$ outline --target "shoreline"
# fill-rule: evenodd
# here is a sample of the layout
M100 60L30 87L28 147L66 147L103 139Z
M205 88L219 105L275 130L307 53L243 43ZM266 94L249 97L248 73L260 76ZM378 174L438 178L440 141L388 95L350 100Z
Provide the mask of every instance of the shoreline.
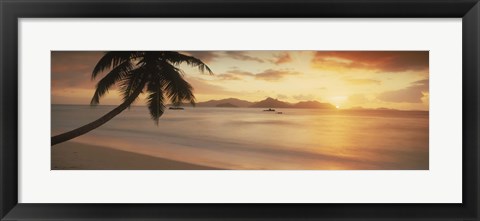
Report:
M103 146L93 145L80 143L69 141L51 147L51 170L218 170L221 168L216 168L178 161L157 157L115 149Z

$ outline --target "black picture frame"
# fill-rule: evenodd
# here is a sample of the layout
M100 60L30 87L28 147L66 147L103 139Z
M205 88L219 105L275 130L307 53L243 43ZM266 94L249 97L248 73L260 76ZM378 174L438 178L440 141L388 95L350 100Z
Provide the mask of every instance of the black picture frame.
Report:
M0 97L1 108L0 159L0 210L1 220L101 220L105 219L152 220L287 220L373 220L479 220L479 100L480 6L477 0L256 0L145 0L141 1L129 0L110 1L74 0L0 0L1 30L1 56L0 63L1 71L0 80L1 84ZM463 181L463 203L459 204L120 204L28 204L18 203L18 69L18 18L52 18L63 18L86 17L90 18L149 17L210 17L215 18L238 17L279 18L309 17L388 18L394 17L417 18L436 18L451 17L462 18L463 70Z

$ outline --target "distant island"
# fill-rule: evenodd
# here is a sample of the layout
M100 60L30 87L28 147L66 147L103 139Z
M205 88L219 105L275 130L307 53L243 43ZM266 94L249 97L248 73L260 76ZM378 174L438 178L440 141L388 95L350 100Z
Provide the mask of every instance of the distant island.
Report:
M219 104L221 108L221 106L226 105L238 107L250 107L252 104L252 102L247 101L238 99L236 98L229 98L225 99L217 100L212 100L204 102L200 102L195 105L198 107L219 107Z
M218 107L230 107L232 108L239 107L230 103L222 103L215 106Z
M313 100L309 101L303 101L295 103L291 103L283 101L269 97L265 99L257 102L252 102L235 98L229 98L217 100L211 100L203 102L196 103L196 107L207 107L230 108L285 108L308 109L339 110L332 104L328 103L324 103L317 101ZM395 111L426 112L423 110L401 110L389 108L382 107L374 108L366 108L359 106L357 106L340 110L345 111ZM185 103L178 106L189 106L189 103ZM165 106L173 106L171 103Z
M269 97L264 100L256 102L253 102L251 106L249 107L258 108L293 108L294 104L293 104L286 102L281 101L277 99L274 99Z
M336 107L329 103L323 103L316 101L304 101L296 103L290 103L269 97L264 100L259 101L255 102L250 102L245 100L241 100L236 98L230 98L218 100L211 100L204 102L200 102L195 105L201 107L229 107L233 108L237 107L250 108L301 108L308 109L306 108L315 109L336 109Z

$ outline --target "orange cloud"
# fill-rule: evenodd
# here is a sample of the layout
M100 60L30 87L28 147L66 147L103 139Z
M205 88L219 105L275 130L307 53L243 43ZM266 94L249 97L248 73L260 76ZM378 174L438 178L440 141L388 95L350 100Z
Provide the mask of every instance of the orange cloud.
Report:
M240 76L254 76L256 75L252 73L247 71L243 71L236 69L235 70L231 70L227 73Z
M275 60L272 60L272 63L279 65L280 64L287 63L292 61L292 59L289 53L287 52L285 52L278 55L275 55Z
M221 80L241 80L243 79L233 74L227 74L229 73L225 74L217 75L217 78Z
M219 58L229 57L230 58L238 60L247 61L255 61L260 63L264 63L265 61L264 60L257 57L252 56L248 55L248 51L184 51L181 53L185 53L195 57L203 61L203 62L208 63L214 61Z
M259 58L247 55L247 53L243 51L225 51L224 54L231 58L238 60L247 61L254 61L262 63L265 61Z
M287 76L292 75L297 75L300 73L287 70L279 70L269 69L259 73L254 74L254 73L249 72L236 69L235 70L231 70L224 74L221 74L216 77L223 80L242 80L244 76L248 77L252 77L258 80L273 81L277 81Z
M239 69L233 69L235 70L231 70L226 73L222 74L216 75L217 78L221 80L240 80L244 79L241 77L246 76L250 76L254 77L256 75L250 72L238 70Z
M356 69L364 69L373 70L379 72L395 72L428 70L429 64L429 51L337 51L321 51L316 52L311 62L313 67L329 69L335 68Z
M269 69L255 75L255 78L258 79L268 81L277 81L285 77L286 76L297 75L300 73L287 70L277 70Z

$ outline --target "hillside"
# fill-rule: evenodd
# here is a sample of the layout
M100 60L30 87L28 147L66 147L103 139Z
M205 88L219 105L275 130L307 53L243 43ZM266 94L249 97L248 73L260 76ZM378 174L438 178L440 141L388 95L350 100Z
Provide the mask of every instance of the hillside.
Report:
M239 107L250 107L252 104L252 102L247 101L238 99L236 98L229 98L225 99L217 100L212 100L204 102L200 102L196 104L196 106L201 107L217 107L218 105L227 104L234 105L232 106Z
M250 107L257 108L288 108L292 107L292 104L285 102L277 100L279 99L274 99L269 97L267 99L253 103Z
M313 109L336 109L336 107L329 103L323 103L316 101L303 101L296 103L290 103L269 97L263 100L255 102L251 102L235 98L230 98L218 100L212 100L204 102L200 102L195 105L198 107L241 107L246 108L244 107L259 108L290 108Z
M239 107L230 103L223 103L221 104L216 105L216 107L229 107L234 108Z

